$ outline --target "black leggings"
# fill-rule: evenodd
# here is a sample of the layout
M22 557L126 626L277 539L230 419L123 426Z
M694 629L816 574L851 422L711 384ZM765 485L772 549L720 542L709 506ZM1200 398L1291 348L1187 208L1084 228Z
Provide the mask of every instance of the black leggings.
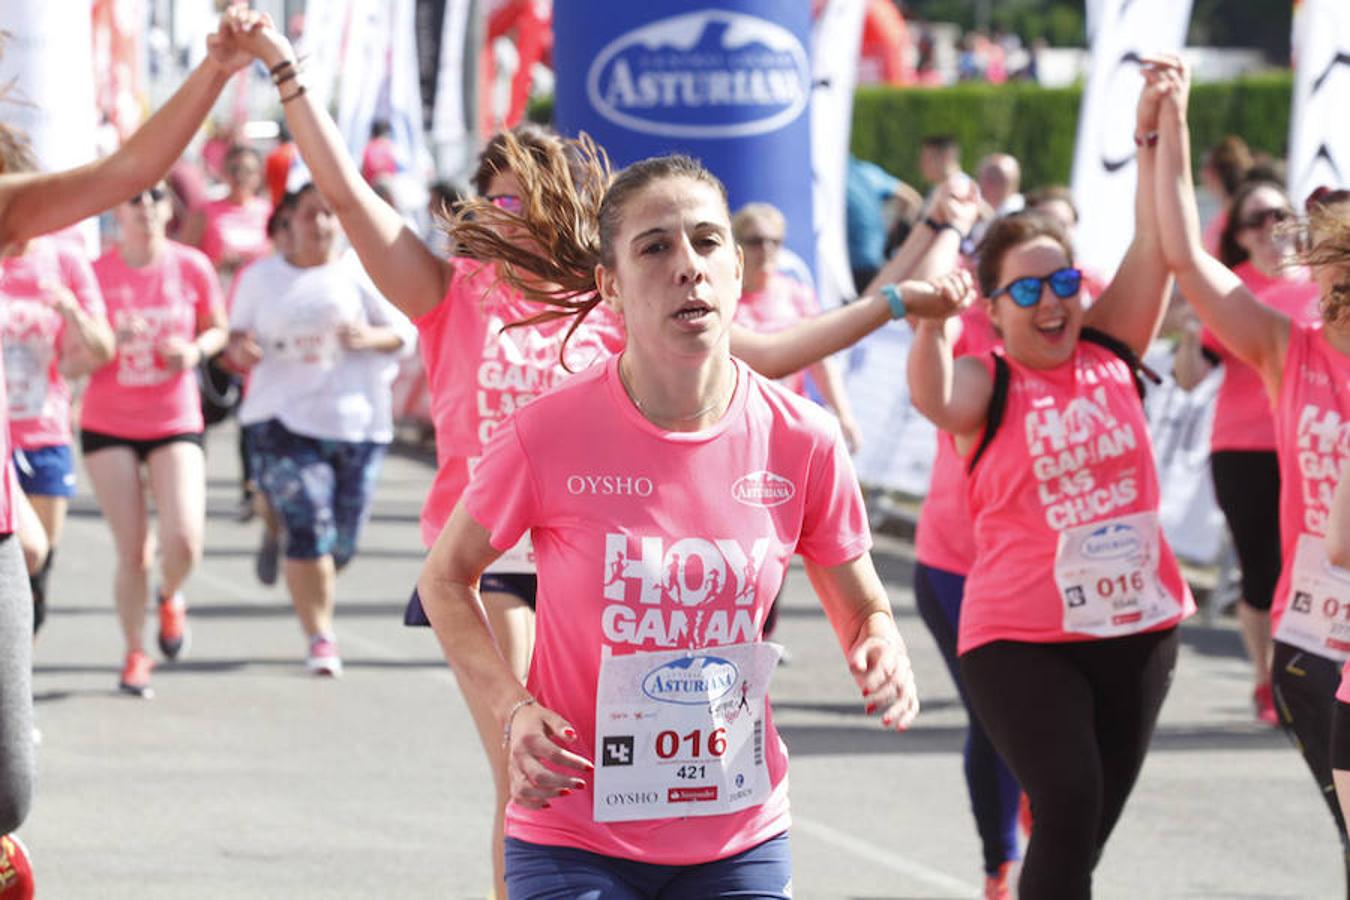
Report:
M1137 778L1174 671L1179 640L1176 628L1112 639L1047 644L999 641L977 647L960 658L961 669L972 708L1030 799L1034 827L1025 853L1018 895L1023 900L1091 898L1091 874Z
M1336 662L1277 640L1274 644L1272 683L1281 724L1287 735L1304 758L1332 815L1340 837L1347 880L1347 896L1350 897L1350 840L1335 791L1332 771L1333 735L1333 715L1336 705L1335 696L1340 680L1341 666Z

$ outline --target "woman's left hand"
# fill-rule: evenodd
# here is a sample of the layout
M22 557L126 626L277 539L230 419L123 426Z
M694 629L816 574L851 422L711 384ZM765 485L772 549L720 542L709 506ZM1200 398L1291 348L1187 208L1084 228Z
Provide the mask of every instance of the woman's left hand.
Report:
M355 351L368 350L375 346L375 332L373 328L356 322L344 322L338 326L337 332L339 340L344 349Z
M972 303L976 297L973 281L969 272L963 269L958 269L928 281L909 281L902 283L900 287L906 310L906 315L919 319L944 319L960 313Z
M904 731L911 725L919 711L919 701L912 667L905 647L897 634L892 637L872 634L862 637L850 650L848 656L850 671L863 694L867 714L880 713L883 727Z

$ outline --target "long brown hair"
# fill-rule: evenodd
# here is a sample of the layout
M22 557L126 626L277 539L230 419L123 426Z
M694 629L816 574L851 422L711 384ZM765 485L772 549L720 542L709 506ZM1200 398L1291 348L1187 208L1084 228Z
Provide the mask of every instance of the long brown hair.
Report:
M1308 229L1312 245L1301 255L1300 262L1311 267L1329 267L1339 271L1340 277L1320 299L1320 310L1325 323L1343 323L1350 315L1350 203L1332 203L1318 206L1311 211Z
M563 348L588 314L602 301L595 275L596 265L615 266L614 247L628 199L653 182L681 176L715 187L725 207L728 198L723 184L696 160L679 154L638 161L613 176L607 154L585 133L575 140L558 139L557 147L540 154L509 132L502 134L501 168L510 171L520 183L522 207L518 214L504 211L480 196L465 203L448 230L462 254L497 263L500 280L547 309L507 327L517 327L576 317L563 340Z
M1247 250L1238 243L1237 236L1242 226L1241 216L1242 208L1253 193L1264 188L1272 189L1282 197L1288 206L1289 200L1284 188L1278 181L1262 177L1253 177L1243 182L1238 186L1226 208L1227 218L1220 235L1219 248L1219 260L1232 269L1248 260L1250 256Z

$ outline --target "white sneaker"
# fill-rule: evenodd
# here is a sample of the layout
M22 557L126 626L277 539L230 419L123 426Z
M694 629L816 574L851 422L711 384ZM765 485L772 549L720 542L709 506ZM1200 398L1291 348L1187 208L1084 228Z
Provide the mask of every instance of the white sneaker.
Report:
M339 677L342 673L343 666L335 638L329 635L320 634L313 637L310 642L306 663L307 670L316 675L330 677Z

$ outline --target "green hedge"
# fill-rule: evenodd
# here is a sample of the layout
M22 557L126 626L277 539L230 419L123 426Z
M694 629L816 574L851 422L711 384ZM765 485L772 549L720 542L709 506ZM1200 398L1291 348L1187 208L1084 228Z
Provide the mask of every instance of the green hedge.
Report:
M972 83L940 88L862 87L855 94L851 144L854 155L875 162L910 183L920 184L918 169L919 140L928 135L952 134L961 142L965 169L972 172L982 156L995 151L1010 152L1022 162L1024 185L1032 187L1050 183L1067 183L1070 179L1082 87L1046 88L1029 84L992 85ZM1198 84L1193 87L1190 108L1192 139L1198 154L1228 133L1242 135L1254 149L1282 157L1286 156L1292 88L1292 73L1283 71L1240 78L1232 82ZM548 123L552 116L552 97L534 100L528 113L531 120ZM1133 117L1133 108L1121 113Z
M851 144L854 155L873 161L908 182L919 184L918 160L920 140L927 135L951 134L962 144L964 166L971 172L984 154L996 151L1010 152L1022 162L1024 185L1033 186L1070 181L1082 87L1047 88L1026 84L997 86L971 83L942 88L863 87L856 91ZM1243 136L1254 149L1283 157L1287 151L1292 75L1285 71L1246 77L1230 82L1198 84L1191 89L1190 114L1193 145L1198 152L1230 133ZM1133 108L1121 114L1133 116Z

